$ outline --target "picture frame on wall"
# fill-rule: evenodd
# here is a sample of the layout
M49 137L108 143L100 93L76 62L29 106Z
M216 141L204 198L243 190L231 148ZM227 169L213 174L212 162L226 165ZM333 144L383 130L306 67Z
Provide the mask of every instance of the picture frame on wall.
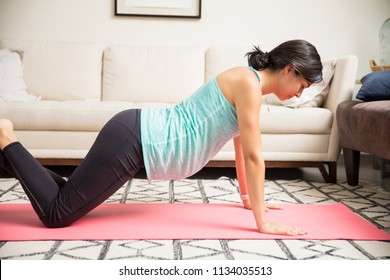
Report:
M115 15L120 16L130 16L153 17L162 17L185 18L190 18L201 19L201 0L115 0Z

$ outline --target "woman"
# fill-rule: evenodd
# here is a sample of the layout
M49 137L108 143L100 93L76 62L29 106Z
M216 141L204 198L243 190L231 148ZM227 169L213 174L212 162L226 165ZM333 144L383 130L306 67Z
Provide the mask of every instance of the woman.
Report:
M178 179L188 177L202 168L219 150L228 141L234 137L236 156L237 174L244 207L253 211L256 224L259 232L270 234L300 235L305 233L302 229L267 221L265 213L267 207L264 202L264 181L265 167L262 155L260 127L259 117L263 94L274 93L282 100L301 95L303 89L322 79L322 65L315 47L303 40L293 40L283 43L268 53L264 52L257 48L247 54L250 67L236 67L224 72L204 85L193 95L181 103L170 108L158 109L126 110L116 115L104 126L86 157L67 181L42 167L17 140L13 132L12 122L5 119L0 120L0 165L18 179L42 222L46 227L62 227L67 226L79 219L104 201L142 168L146 170L148 179ZM279 208L273 205L268 208Z

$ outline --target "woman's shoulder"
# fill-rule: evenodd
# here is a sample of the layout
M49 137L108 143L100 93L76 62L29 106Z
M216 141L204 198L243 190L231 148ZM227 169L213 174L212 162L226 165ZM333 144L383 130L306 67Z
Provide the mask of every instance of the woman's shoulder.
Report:
M237 83L241 83L248 84L246 83L257 85L259 84L259 80L258 76L254 72L255 70L245 66L238 66L229 69L221 73L218 78L221 80L226 80Z
M251 73L251 71L250 67L246 66L236 66L231 68L230 68L221 73L221 75L224 74L241 75L245 75Z
M236 88L235 87L250 89L251 87L255 90L259 90L260 86L259 80L258 76L254 73L253 69L248 68L250 67L240 66L236 66L238 67L231 68L222 73L218 76L218 83L226 84L230 87Z
M261 85L255 73L248 67L238 66L225 71L218 76L217 81L222 91L227 98L234 103L236 103L235 100L238 97L235 95L242 96L246 96L249 94L255 94L261 92ZM245 92L245 94L241 93Z

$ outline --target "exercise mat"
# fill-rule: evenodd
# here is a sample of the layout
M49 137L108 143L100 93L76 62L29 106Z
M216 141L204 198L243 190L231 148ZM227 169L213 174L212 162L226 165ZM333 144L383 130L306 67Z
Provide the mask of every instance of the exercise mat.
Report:
M378 240L390 240L390 235L354 213L347 207L341 203L331 204L283 204L283 210L270 210L267 214L268 220L284 224L297 226L308 232L304 235L295 236L271 235L258 233L252 211L244 209L241 204L155 204L102 204L87 215L70 226L63 228L45 228L38 219L30 204L0 204L0 240L7 241L50 240L130 240L149 239L153 240L172 239L180 239L184 240L199 239L304 239L313 240L317 239Z

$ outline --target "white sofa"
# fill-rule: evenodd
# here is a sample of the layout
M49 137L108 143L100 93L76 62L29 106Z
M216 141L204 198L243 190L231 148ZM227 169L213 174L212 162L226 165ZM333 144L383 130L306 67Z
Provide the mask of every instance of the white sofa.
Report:
M29 94L42 97L36 101L0 102L0 118L10 118L14 123L17 136L33 155L43 163L49 165L77 165L87 152L101 128L109 118L119 111L129 108L155 107L168 106L181 100L192 93L207 80L229 67L246 64L245 53L252 47L212 47L205 49L198 47L169 47L107 46L97 43L73 42L38 42L3 39L0 43L0 48L16 48L24 50L24 78ZM265 105L260 114L263 143L263 152L267 167L318 167L326 181L331 182L336 180L336 165L340 152L340 148L335 116L337 107L340 102L351 99L355 83L357 68L357 58L351 55L336 59L335 72L330 84L330 91L322 107L300 108L294 109L282 106ZM210 166L234 166L234 148L231 140L208 165Z

